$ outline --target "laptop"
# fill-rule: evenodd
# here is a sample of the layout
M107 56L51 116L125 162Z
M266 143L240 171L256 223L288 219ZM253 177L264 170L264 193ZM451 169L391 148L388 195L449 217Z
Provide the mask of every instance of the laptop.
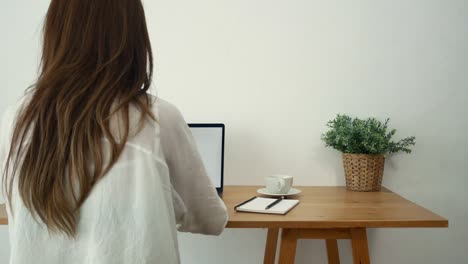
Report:
M225 130L225 125L220 123L189 123L188 126L190 127L192 134L195 139L198 149L207 172L217 190L218 194L221 195L223 191L224 179L224 152Z

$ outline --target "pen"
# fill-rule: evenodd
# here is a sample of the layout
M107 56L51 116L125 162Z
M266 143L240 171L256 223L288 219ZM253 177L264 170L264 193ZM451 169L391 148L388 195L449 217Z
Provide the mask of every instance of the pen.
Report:
M280 202L280 201L284 199L284 197L282 197L278 199L265 207L265 210L268 210L269 209Z
M255 199L256 198L258 197L255 196L251 198L235 206L234 209L236 209L236 208L241 206Z

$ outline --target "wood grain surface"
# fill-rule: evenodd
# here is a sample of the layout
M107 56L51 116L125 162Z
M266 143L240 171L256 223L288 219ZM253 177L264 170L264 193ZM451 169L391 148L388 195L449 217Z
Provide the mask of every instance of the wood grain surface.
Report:
M303 193L288 198L301 200L298 205L285 215L253 214L255 213L235 212L234 206L256 195L256 191L261 186L226 186L223 195L223 199L229 211L229 221L227 227L234 228L352 228L375 228L423 227L448 227L448 220L408 200L389 190L384 188L379 192L355 192L347 191L345 187L327 187L295 186Z
M6 225L8 224L8 220L7 215L5 204L0 204L0 225Z

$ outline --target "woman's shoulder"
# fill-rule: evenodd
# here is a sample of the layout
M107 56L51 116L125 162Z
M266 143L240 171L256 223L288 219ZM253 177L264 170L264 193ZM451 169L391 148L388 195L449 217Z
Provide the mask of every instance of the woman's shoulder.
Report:
M0 128L2 133L0 134L4 134L6 135L10 133L7 133L11 130L15 120L18 115L27 102L31 99L31 93L27 93L17 99L12 103L6 106L0 115Z
M172 103L160 97L157 97L153 95L151 95L151 98L154 103L153 105L155 106L160 113L163 113L167 115L181 115L180 110Z
M156 113L157 118L161 119L160 120L161 125L170 126L176 125L181 123L185 124L185 121L181 112L174 104L160 97L158 97L151 95L151 98L153 102L153 109Z

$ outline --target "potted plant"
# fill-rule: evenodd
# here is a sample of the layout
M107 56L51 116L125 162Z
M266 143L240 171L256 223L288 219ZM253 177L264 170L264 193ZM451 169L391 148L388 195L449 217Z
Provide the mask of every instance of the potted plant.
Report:
M327 147L331 147L342 152L343 162L345 172L347 189L354 191L380 191L384 169L385 155L398 152L412 153L410 147L415 145L415 137L408 137L396 142L391 140L397 131L394 129L388 130L389 119L386 119L384 123L374 118L363 119L353 118L346 115L337 115L335 119L327 122L328 131L322 135L322 139L325 143Z

